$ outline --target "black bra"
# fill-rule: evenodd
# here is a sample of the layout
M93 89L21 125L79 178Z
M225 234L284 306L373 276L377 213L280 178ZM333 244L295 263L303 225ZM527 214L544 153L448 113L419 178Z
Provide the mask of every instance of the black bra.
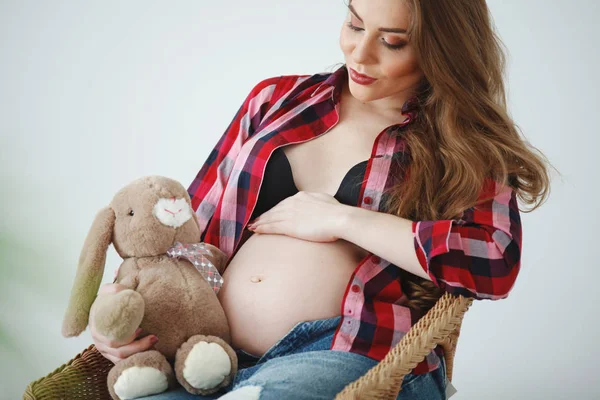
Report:
M267 164L258 199L250 220L254 219L274 206L284 199L298 193L298 190L294 183L291 166L282 147L278 147L271 155ZM342 204L357 206L358 199L362 182L364 177L368 160L365 160L352 167L344 177L334 197Z

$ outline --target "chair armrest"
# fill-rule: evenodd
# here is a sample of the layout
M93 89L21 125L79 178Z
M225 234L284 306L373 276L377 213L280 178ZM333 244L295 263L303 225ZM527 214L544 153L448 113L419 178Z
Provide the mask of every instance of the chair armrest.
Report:
M29 384L23 396L24 400L86 399L99 400L110 400L107 384L108 371L115 365L103 356L92 344L70 361L55 370L48 375Z
M372 398L383 399L395 399L400 391L404 376L409 373L439 344L444 348L447 374L448 379L451 380L454 354L464 315L474 300L463 296L455 296L446 292L426 314L416 323L390 352L386 355L384 359L360 378L349 384L336 396L336 400Z

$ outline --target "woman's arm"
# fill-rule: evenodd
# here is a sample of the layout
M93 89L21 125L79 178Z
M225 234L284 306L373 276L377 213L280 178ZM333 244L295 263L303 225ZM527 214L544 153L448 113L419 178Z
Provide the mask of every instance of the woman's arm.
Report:
M429 280L431 279L421 266L416 254L414 246L414 237L411 229L412 221L393 215L352 206L342 205L343 210L338 238L351 242L392 263L399 266L413 274Z
M459 220L413 221L392 215L344 205L339 232L340 238L354 243L390 262L416 275L432 281L437 286L453 294L480 299L501 299L506 297L513 286L520 267L521 241L522 233L519 212L515 192L509 187L502 186L495 197L465 211ZM498 183L488 179L481 194L480 199L494 195Z

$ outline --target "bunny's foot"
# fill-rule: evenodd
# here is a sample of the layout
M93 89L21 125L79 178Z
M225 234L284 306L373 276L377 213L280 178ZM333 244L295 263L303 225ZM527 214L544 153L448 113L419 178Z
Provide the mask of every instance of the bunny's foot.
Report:
M175 373L178 381L190 394L209 395L230 384L237 373L238 361L235 351L223 340L214 336L194 335L177 350L175 365Z
M107 382L110 395L115 400L133 399L154 394L161 393L168 389L176 386L176 380L171 366L162 354L155 350L151 350L138 353L118 362L109 372Z

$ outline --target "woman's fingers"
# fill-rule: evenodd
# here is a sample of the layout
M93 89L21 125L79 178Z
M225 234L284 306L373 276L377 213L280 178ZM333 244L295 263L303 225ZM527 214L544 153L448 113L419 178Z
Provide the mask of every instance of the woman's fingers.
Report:
M114 364L116 364L116 363L121 360L109 354L105 353L101 351L100 352L104 358L108 359L110 361Z
M114 362L116 362L143 351L150 349L158 340L155 335L149 335L141 339L135 340L128 344L118 347L111 347L102 342L95 343L97 348L103 356Z

